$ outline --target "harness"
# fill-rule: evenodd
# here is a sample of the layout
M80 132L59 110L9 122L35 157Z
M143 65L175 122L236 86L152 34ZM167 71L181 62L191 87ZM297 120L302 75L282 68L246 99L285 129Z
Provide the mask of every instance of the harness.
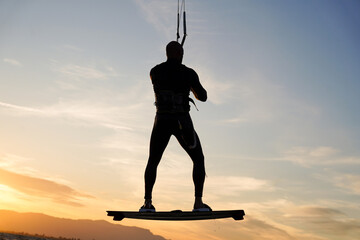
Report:
M166 90L160 90L155 92L155 104L158 113L183 113L188 112L190 111L190 107L189 102L193 103L196 109L198 110L196 105L193 99L189 97L189 93L176 93L172 91Z

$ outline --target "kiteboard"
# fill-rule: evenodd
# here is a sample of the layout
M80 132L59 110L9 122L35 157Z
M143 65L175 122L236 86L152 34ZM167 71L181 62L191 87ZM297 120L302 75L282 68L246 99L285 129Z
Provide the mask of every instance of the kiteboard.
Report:
M126 218L136 219L151 220L158 220L175 221L198 220L216 219L227 218L232 218L235 220L243 220L245 214L244 210L231 210L213 211L199 212L176 210L171 211L149 212L124 211L107 211L107 216L112 216L114 221L120 221Z

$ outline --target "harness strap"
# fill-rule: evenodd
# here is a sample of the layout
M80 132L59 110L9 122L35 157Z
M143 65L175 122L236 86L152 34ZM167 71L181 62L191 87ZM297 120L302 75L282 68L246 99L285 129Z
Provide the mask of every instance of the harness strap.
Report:
M184 133L184 130L180 120L178 120L179 129L182 131L182 137L185 142L189 148L190 149L194 149L197 145L197 140L196 135L194 130L192 130L191 135L192 136L185 135L190 133L186 132L188 133ZM190 144L192 140L192 144L190 146ZM188 139L191 138L193 139Z
M169 112L188 112L190 109L189 102L191 102L195 107L197 111L199 111L196 105L194 100L187 95L189 94L183 93L175 93L171 91L164 90L162 91L157 91L155 94L156 99L155 103L154 103L158 110L158 111Z
M193 99L189 97L189 101L194 105L197 111L199 111L196 105L194 100Z

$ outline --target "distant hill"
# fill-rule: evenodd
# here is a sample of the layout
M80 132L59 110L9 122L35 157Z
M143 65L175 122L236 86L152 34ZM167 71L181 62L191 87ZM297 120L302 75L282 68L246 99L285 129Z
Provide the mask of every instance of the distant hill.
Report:
M47 215L36 213L21 213L5 210L0 210L0 231L23 232L31 234L37 234L55 237L74 238L84 240L162 240L166 239L157 235L153 235L149 230L136 227L130 227L117 224L112 224L104 220L76 220L53 217Z
M32 235L24 233L16 233L10 232L12 233L6 232L0 232L0 239L3 240L77 240L79 239L63 238L54 238L45 236L37 235Z

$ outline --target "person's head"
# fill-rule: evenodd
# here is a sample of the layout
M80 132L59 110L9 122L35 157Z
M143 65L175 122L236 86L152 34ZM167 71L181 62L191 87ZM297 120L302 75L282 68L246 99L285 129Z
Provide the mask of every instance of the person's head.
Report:
M166 54L168 59L173 59L182 62L183 55L184 53L183 48L180 43L179 43L175 41L171 41L171 42L167 44L166 49Z

